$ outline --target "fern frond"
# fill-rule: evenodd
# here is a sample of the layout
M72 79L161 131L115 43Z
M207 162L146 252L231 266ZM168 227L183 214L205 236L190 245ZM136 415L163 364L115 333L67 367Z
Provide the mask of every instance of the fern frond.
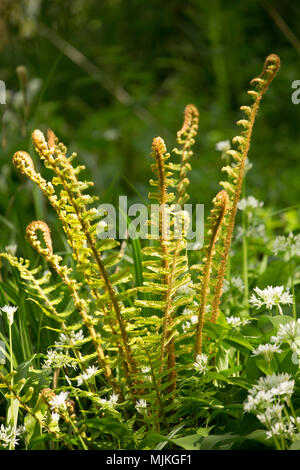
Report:
M191 166L189 160L193 154L192 147L195 142L194 138L197 134L199 117L199 112L195 105L191 104L186 106L184 113L184 120L182 128L177 133L177 143L182 147L181 149L175 148L172 152L181 156L181 164L176 168L174 164L170 168L174 170L179 169L179 179L177 185L176 203L183 204L189 199L189 195L187 193L187 188L189 181L186 174L191 170Z
M249 152L253 128L262 97L267 90L269 85L275 76L280 66L280 58L275 54L270 54L265 61L262 73L257 77L251 80L250 84L255 88L247 93L253 98L253 102L251 106L243 106L240 108L246 115L245 119L238 121L238 125L241 125L244 129L240 135L234 137L232 141L237 148L226 153L233 158L237 163L231 170L225 169L229 175L229 182L224 182L220 183L230 195L230 206L227 224L226 233L224 237L224 246L215 290L215 294L212 305L212 312L211 317L214 322L217 319L223 284L232 237L234 227L237 208L241 193L246 160Z

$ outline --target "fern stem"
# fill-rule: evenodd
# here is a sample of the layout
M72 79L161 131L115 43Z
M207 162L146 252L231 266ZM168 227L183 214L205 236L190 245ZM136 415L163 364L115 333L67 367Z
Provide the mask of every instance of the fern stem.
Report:
M163 365L163 361L165 350L167 350L168 357L167 359L168 367L171 371L169 376L170 384L170 389L173 390L176 386L175 355L175 348L173 339L171 339L167 342L168 337L172 334L172 330L173 324L171 312L170 313L172 302L172 295L176 262L180 246L180 240L177 241L171 267L169 264L169 257L168 246L166 240L167 236L166 217L166 205L168 201L164 156L166 149L164 142L159 136L153 142L152 149L157 165L157 172L159 188L160 215L159 222L160 243L162 252L162 262L165 273L164 277L167 290L165 297L165 303L163 325L163 331L161 341L161 350L160 359Z
M214 205L211 214L211 231L210 240L205 253L206 260L203 272L203 278L200 298L200 302L195 343L195 357L202 352L202 341L204 322L207 304L207 299L210 289L210 279L213 260L216 245L224 218L227 210L228 202L228 196L225 190L221 190L216 196L214 200ZM214 321L214 317L212 317L212 321Z

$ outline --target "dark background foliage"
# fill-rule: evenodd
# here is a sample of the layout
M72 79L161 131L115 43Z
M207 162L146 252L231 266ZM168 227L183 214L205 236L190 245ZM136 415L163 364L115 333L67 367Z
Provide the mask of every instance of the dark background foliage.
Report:
M93 0L53 1L31 0L0 0L0 46L1 52L0 79L5 81L7 89L7 106L1 105L1 160L0 178L1 248L13 240L22 246L24 225L35 217L50 220L52 216L37 190L14 170L11 163L13 151L23 149L33 152L30 135L35 126L45 131L50 126L72 150L76 150L87 167L87 176L95 181L95 191L103 202L116 202L118 194L126 194L133 199L146 198L150 173L150 154L152 138L160 134L166 141L170 151L175 144L176 132L181 126L184 106L191 101L200 109L200 126L191 175L191 192L193 202L208 204L218 190L218 181L222 180L220 154L215 148L217 141L230 139L239 132L234 122L242 117L239 107L250 102L246 92L250 79L261 72L264 59L271 52L278 53L282 62L281 69L264 99L258 116L249 158L254 165L247 178L247 191L277 210L298 204L299 172L299 107L291 103L292 82L300 78L299 64L300 46L300 5L290 0L269 2L259 1L213 0L209 2L200 0L172 1L111 0L99 1ZM28 72L28 106L25 112L16 67L25 65Z

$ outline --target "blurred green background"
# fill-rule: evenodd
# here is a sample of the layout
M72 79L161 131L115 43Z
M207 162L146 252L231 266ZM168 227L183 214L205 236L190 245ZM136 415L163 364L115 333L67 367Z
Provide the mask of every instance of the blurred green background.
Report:
M146 198L149 187L151 141L157 134L165 138L169 151L175 146L176 131L181 127L185 104L194 103L200 110L199 134L193 159L193 171L190 175L192 202L208 204L219 189L218 182L225 177L220 170L223 162L215 148L217 141L230 139L239 132L234 122L242 117L239 107L250 102L247 92L249 80L260 73L266 56L270 53L278 53L282 62L281 69L264 98L258 115L249 157L253 167L247 176L247 194L252 194L276 211L298 204L300 165L299 161L300 143L299 123L300 107L291 103L292 82L300 78L300 3L285 0L271 2L224 0L149 1L135 0L51 0L0 0L0 77L7 85L7 104L0 105L1 121L0 180L0 249L15 241L24 256L28 251L24 239L25 225L34 218L43 218L54 224L54 216L36 188L13 168L11 161L14 151L22 149L33 153L30 135L35 127L45 130L50 126L70 149L78 151L80 162L87 166L86 176L95 182L95 192L102 202L116 202L118 194L127 194L132 200ZM28 77L25 98L20 79L20 65L26 66ZM36 167L41 166L34 155Z

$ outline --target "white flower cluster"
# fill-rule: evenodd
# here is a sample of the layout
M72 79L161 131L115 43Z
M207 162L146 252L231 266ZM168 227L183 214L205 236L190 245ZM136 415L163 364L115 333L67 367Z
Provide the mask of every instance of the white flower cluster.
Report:
M289 343L291 350L300 355L300 319L295 320L292 320L285 324L280 324L278 328L276 336L272 336L270 340L278 346L284 343Z
M286 439L289 439L293 441L296 439L296 435L299 431L300 423L300 418L296 416L296 420L293 416L282 417L280 421L277 421L269 426L269 431L267 431L266 435L268 439L274 437L278 437Z
M184 308L184 309L181 313L182 315L187 316L188 320L183 325L182 323L182 328L184 333L193 325L194 325L198 323L198 315L195 313L199 310L199 305L195 302L193 302L193 306ZM209 311L210 307L211 306L207 306L206 311L207 312Z
M208 361L208 356L205 354L201 353L196 356L196 360L193 365L196 371L200 373L203 373L208 371L209 370Z
M289 374L282 374L269 376L259 379L258 383L251 389L244 405L245 412L254 412L259 421L266 426L267 430L266 435L268 439L273 437L276 439L278 436L281 440L286 439L293 441L296 439L296 434L299 433L300 425L300 418L289 415L286 405L289 402L294 390L294 382Z
M238 328L247 325L252 320L247 319L243 319L239 317L233 316L225 317L228 324L234 328Z
M98 370L98 368L94 366L89 366L86 371L76 377L77 383L78 386L82 385L84 382L88 382L89 381L97 374Z
M229 150L230 150L231 147L230 142L229 140L223 140L225 141L221 141L217 142L215 147L217 151L223 152L224 153Z
M55 395L54 397L49 400L50 409L53 411L57 412L58 411L62 411L60 412L66 411L67 407L67 400L69 393L70 392L65 392L61 391L59 395Z
M17 445L19 441L18 437L23 434L25 430L24 426L20 426L15 429L11 426L10 425L6 427L2 424L0 427L0 445L5 448L9 447L7 446L12 446L13 448Z
M282 313L281 305L289 304L293 304L293 298L291 294L290 294L288 290L284 291L284 286L277 286L275 287L269 286L262 290L257 287L253 290L258 295L252 294L249 303L253 306L259 308L264 305L265 305L267 309L271 309L275 306L277 306L281 315Z
M265 225L263 224L251 223L245 231L242 226L238 226L236 232L236 236L235 238L237 241L242 239L245 235L249 238L257 239L261 239L267 243L268 237L267 237Z
M120 395L113 393L110 397L109 399L101 398L100 401L103 406L108 409L113 409L117 403Z
M293 257L295 256L300 257L300 234L294 235L291 231L288 236L279 236L274 240L272 248L273 253L276 255L281 252L285 253L289 253L290 256Z
M183 332L186 333L187 330L193 325L197 324L198 322L198 317L197 315L193 315L192 317L191 315L190 321L188 321L183 324L182 325Z
M147 409L148 404L147 403L144 399L139 399L141 400L137 401L135 407L137 411L141 414L145 414Z
M244 289L244 285L243 281L240 276L235 276L237 277L233 277L230 279L230 283L227 279L224 279L223 286L223 293L229 292L230 288L240 290L238 291L242 291Z
M265 359L267 362L271 362L272 358L274 353L281 353L282 351L277 344L261 344L253 351L253 355L262 355Z
M144 367L143 368L142 366L141 371L144 375L145 381L150 382L152 382L152 376L148 374L151 373L151 368L148 366Z
M254 197L250 195L246 198L241 199L238 204L238 209L241 210L252 210L256 208L262 207L264 204L263 202L259 201Z
M84 340L85 338L82 330L77 331L79 332L70 331L70 333L69 335L61 333L59 336L59 337L58 341L55 341L55 345L57 346L57 350L58 349L62 346L70 345L71 341L75 344L76 343Z
M5 251L9 254L13 256L17 255L16 254L17 249L17 245L15 244L12 244L5 246Z
M47 369L57 369L65 367L71 367L75 369L76 369L77 365L77 361L66 354L64 354L55 350L50 349L47 353L47 358L44 362L42 366L42 368Z
M294 387L294 382L289 374L283 373L278 375L274 374L269 376L259 378L258 383L249 390L247 399L244 403L244 410L248 412L253 411L259 413L266 410L271 404L285 403L284 402L288 401L293 393Z

